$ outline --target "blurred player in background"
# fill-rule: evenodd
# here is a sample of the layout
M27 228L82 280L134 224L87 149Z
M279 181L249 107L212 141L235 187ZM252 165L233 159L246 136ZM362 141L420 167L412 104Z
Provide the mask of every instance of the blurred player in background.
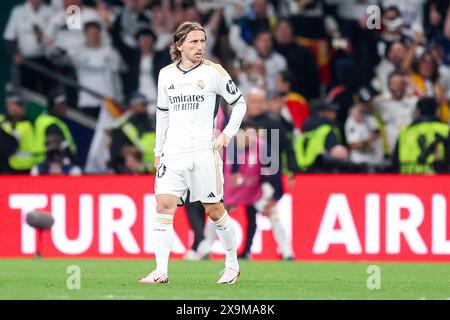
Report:
M286 232L279 219L275 206L270 205L271 200L275 190L262 173L262 168L260 156L264 149L264 141L258 136L256 123L251 120L244 120L235 138L236 152L232 143L227 150L226 159L224 170L224 175L226 179L224 186L225 199L224 203L228 210L232 211L241 205L245 207L247 218L247 235L243 251L240 255L241 258L249 258L250 252L257 226L256 221L256 214L259 212L268 217L272 226L272 231L280 252L284 260L293 260L293 255ZM205 238L198 246L198 251L201 259L210 254L215 237L213 225L208 222L205 232Z
M158 87L155 162L157 169L155 187L157 206L156 221L154 225L156 268L139 283L168 283L168 263L174 236L173 222L175 210L180 199L184 199L189 188L191 201L201 201L207 214L215 224L217 234L226 251L225 267L217 283L234 283L240 274L237 253L236 235L233 223L223 205L223 181L222 162L219 151L222 147L226 147L239 128L246 111L246 104L240 92L227 72L219 65L204 59L206 39L205 31L199 23L191 22L184 22L175 31L173 44L171 48L171 57L174 62L161 70L159 74ZM221 95L233 108L228 124L219 136L215 138L216 117Z
M204 207L200 201L193 202L189 201L189 196L185 204L186 214L188 219L189 225L193 233L193 240L190 249L185 252L184 259L194 261L202 259L198 252L198 246L205 239L204 233L206 224L205 213ZM210 219L212 226L213 239L216 235L215 226Z

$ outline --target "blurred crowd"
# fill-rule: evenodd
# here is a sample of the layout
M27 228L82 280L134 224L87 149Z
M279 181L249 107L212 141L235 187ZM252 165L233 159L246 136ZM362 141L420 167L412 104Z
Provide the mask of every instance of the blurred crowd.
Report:
M152 173L158 71L170 62L169 48L174 30L182 21L198 21L205 26L207 41L205 57L224 66L238 85L248 105L247 118L256 129L278 129L281 169L285 172L378 172L433 173L449 171L450 71L450 29L449 0L296 0L198 0L50 0L28 0L12 9L3 36L14 69L6 100L6 115L0 115L0 172L41 174L120 173ZM85 165L80 165L76 146L77 136L65 123L66 111L73 107L98 122ZM20 88L26 88L47 97L47 112L33 121L26 120L27 104ZM221 122L226 123L231 108L221 101ZM53 76L61 75L74 80L77 88ZM77 26L77 7L81 16L81 24ZM50 72L41 72L36 65Z

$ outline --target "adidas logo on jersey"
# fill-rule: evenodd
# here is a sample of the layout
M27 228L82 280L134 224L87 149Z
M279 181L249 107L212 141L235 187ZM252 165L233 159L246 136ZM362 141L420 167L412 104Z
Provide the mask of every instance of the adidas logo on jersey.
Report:
M174 85L173 84L167 88L169 89L167 90L173 90L174 89Z
M214 198L215 197L214 193L211 192L207 197L208 198Z

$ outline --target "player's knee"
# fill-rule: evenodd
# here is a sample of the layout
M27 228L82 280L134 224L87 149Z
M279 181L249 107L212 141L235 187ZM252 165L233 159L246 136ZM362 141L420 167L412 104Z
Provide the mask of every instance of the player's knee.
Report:
M211 220L216 221L220 219L223 215L225 211L225 209L222 203L219 203L215 204L204 204L205 210L205 211L211 219Z
M277 212L273 212L273 211L269 214L269 218L270 222L277 222L279 219L278 213Z
M217 221L222 217L223 213L219 213L221 212L218 210L217 210L212 210L209 212L207 212L208 216L212 219L210 220Z
M158 213L170 214L174 214L176 209L176 204L172 203L174 202L169 200L163 199L159 199L161 200L157 200L157 202L156 209Z
M174 208L172 208L166 204L162 203L158 203L156 209L158 213L171 214L173 214Z

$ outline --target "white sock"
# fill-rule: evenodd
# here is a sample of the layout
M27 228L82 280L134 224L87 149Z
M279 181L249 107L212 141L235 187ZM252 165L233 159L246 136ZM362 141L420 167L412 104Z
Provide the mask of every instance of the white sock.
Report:
M214 222L216 230L218 237L226 252L226 256L225 267L232 268L239 271L239 266L237 258L237 247L236 234L235 229L233 223L226 210L225 210L223 216L219 220Z
M277 213L273 211L272 211L270 216L269 219L271 223L272 228L272 232L279 249L280 250L283 257L283 258L287 258L292 256L293 255L290 246L285 229L284 228L280 221Z
M156 213L156 219L153 230L155 237L155 255L157 267L155 268L159 271L168 274L168 263L171 250L173 244L174 234L173 224L174 214L164 214Z
M214 222L209 218L208 219L205 228L205 240L206 240L212 244L210 245L212 245L217 236L216 229Z
M207 256L211 253L213 244L216 237L217 236L216 229L214 222L210 219L208 219L206 223L205 229L204 233L205 235L204 239L200 242L198 246L197 251L202 258L206 257Z

